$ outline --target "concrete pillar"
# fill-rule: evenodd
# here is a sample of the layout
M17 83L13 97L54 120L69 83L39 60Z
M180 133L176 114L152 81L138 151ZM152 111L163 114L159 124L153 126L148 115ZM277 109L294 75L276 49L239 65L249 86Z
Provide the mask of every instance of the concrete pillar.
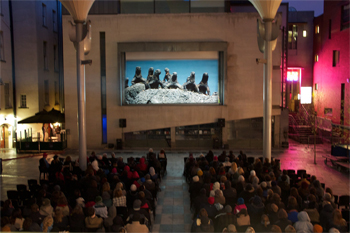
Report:
M175 141L176 135L176 127L171 127L170 132L171 130L171 147L172 149L176 148L176 139Z

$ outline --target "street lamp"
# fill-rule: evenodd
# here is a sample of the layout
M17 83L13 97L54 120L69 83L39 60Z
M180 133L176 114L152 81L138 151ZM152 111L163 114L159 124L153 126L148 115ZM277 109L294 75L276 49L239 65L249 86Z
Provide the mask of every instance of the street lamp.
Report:
M70 35L70 40L74 43L76 50L77 77L78 108L78 117L79 155L79 164L81 169L85 171L87 167L87 162L86 155L87 157L86 146L86 105L85 82L85 67L86 61L84 61L84 53L89 52L84 50L84 41L87 35L89 40L91 39L90 35L91 31L89 30L90 24L88 26L86 23L87 16L90 9L95 0L59 0L62 4L68 11L73 18L75 25L71 25L75 28L75 35Z
M279 22L272 22L275 18L278 9L282 0L249 0L254 6L257 10L261 17L263 21L258 20L258 43L260 51L264 52L264 66L263 89L263 158L268 158L271 162L271 133L272 121L271 117L272 113L272 51L276 45L277 38L279 33Z

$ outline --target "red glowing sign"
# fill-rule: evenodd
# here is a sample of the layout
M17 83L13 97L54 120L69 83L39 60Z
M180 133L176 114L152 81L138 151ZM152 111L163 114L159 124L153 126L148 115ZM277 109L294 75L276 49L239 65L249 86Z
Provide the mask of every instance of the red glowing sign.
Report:
M287 71L287 81L301 81L301 68L288 68Z

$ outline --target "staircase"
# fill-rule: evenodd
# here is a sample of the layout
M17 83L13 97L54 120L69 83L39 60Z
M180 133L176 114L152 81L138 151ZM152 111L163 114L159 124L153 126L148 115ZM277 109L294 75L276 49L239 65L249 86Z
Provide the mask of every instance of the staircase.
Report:
M291 138L300 143L305 144L312 144L314 143L314 139L313 126L312 126L310 117L306 110L302 107L298 113L290 112L289 115L289 138ZM316 135L316 142L317 144L321 144L323 143L321 138Z

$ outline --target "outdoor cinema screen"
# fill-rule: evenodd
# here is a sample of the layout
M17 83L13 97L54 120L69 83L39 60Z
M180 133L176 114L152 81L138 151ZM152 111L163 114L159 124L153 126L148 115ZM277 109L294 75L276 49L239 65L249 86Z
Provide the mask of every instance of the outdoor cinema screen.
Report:
M125 57L125 72L124 103L129 105L152 104L220 104L219 91L219 56L217 51L200 52L126 52Z

